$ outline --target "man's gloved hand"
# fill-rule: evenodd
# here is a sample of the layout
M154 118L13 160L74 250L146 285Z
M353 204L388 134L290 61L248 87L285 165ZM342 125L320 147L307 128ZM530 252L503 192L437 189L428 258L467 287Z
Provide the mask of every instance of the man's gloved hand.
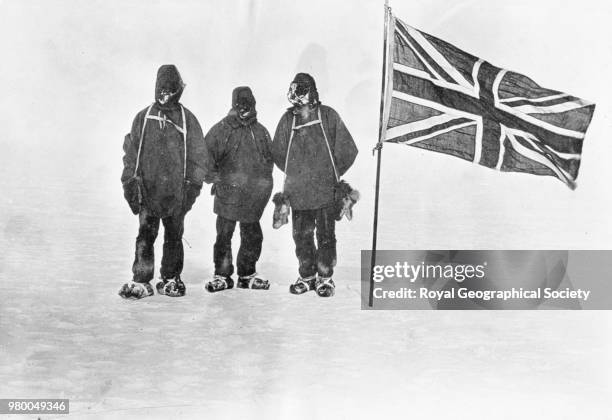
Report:
M186 214L192 207L200 193L202 186L201 184L194 183L188 180L185 180L184 185L183 196L184 194L183 203L183 210Z
M139 214L142 200L141 194L140 179L137 177L132 177L123 183L124 196L133 214L135 215Z
M213 176L211 182L213 183L212 184L210 192L211 196L215 196L217 191L217 186L221 181L221 179L217 172L216 174L215 172L214 178Z
M350 221L353 215L352 209L355 204L360 198L360 193L352 188L346 181L342 180L335 186L334 194L335 196L335 202L336 220L340 221L344 215Z
M208 184L212 184L210 192L210 193L213 197L216 193L217 184L221 181L219 173L216 169L208 172L205 177L204 181Z
M288 223L288 219L290 212L290 202L288 196L283 192L279 192L274 195L272 200L275 206L273 217L273 228L277 229L284 225Z

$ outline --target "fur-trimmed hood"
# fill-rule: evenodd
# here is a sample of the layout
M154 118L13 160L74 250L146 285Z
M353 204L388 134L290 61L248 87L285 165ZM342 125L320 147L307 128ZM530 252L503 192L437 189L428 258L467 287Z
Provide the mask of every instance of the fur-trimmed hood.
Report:
M247 126L251 125L257 121L256 100L251 90L248 86L241 86L234 89L232 93L232 107L229 112L226 120L233 128L237 128L241 126ZM241 118L239 112L244 109L249 109L249 114L247 118Z
M183 92L185 85L176 66L171 64L167 65L163 65L158 69L155 90L155 102L163 109L171 109L177 107ZM164 90L172 93L165 103L163 103L163 98L162 91Z

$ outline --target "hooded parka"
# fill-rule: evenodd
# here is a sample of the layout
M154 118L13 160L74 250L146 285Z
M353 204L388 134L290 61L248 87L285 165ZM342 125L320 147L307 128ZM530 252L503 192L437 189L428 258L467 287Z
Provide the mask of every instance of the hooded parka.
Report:
M130 133L126 135L124 143L124 168L121 179L124 186L125 196L134 213L138 213L143 207L151 214L161 218L187 212L193 204L204 181L208 157L201 127L195 116L179 102L184 85L177 69L174 65L163 65L158 72L155 90L156 102L138 113L134 119Z
M232 95L232 108L226 117L212 127L206 135L205 140L211 165L205 182L214 183L213 192L215 196L214 211L217 215L239 222L250 223L259 221L270 198L273 185L272 173L273 165L270 136L266 128L256 120L255 100L249 87L235 88ZM252 109L248 118L239 118L240 102L246 102Z
M337 182L325 137L327 137L339 178L352 166L358 152L352 137L337 112L333 108L319 104L314 105L308 118L304 120L298 111L294 108L287 110L279 121L272 145L274 162L282 172L287 164L284 192L287 196L293 209L298 210L310 210L319 209L333 205L335 200L334 192Z

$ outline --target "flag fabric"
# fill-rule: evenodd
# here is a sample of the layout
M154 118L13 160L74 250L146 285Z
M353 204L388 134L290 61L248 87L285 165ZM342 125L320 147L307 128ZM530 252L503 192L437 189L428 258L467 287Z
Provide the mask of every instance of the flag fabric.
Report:
M573 189L579 170L583 140L595 108L594 104L571 95L554 90L543 88L524 75L499 68L448 43L420 31L391 16L389 21L386 96L383 114L383 141L401 143L458 157L496 170L555 176Z

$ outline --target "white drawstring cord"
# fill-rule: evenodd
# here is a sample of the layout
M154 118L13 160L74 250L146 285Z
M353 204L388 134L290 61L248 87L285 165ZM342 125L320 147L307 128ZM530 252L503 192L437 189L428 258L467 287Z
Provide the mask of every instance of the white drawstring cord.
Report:
M154 104L151 104L148 108L145 114L145 116L143 120L143 127L142 127L140 139L139 146L137 154L136 165L135 167L133 176L135 177L137 176L137 172L139 165L139 161L141 153L143 142L145 129L148 115L151 109Z

